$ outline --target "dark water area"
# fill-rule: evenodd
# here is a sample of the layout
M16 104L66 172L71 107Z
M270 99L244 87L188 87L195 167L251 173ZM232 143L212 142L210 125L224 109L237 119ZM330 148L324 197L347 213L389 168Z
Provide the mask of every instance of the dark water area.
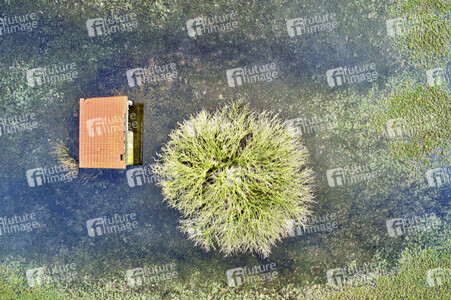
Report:
M427 166L414 171L405 163L390 156L386 138L365 126L367 119L366 105L375 105L388 90L388 82L404 69L390 53L393 46L386 36L385 20L390 17L383 4L340 1L322 2L297 1L284 7L265 1L245 1L253 4L238 6L234 1L216 6L212 3L179 7L168 3L168 16L163 17L165 10L148 12L150 2L119 13L137 13L138 28L131 32L116 33L105 37L88 37L85 20L108 13L108 5L91 4L65 7L53 4L48 7L28 1L24 7L11 3L0 5L1 13L18 15L39 11L39 28L29 33L16 33L0 38L0 63L2 82L0 116L5 119L35 113L39 128L0 136L0 218L34 214L39 226L31 231L0 235L0 257L11 258L32 266L76 263L80 274L94 280L118 275L124 277L125 271L140 266L176 263L182 281L188 281L194 272L226 282L225 271L232 268L276 263L283 281L325 283L327 269L346 266L354 261L360 264L371 262L376 253L387 251L395 260L405 237L390 237L387 233L387 221L394 218L421 217L435 213L444 224L449 221L450 182L440 187L429 187L426 176ZM315 202L311 209L318 220L312 224L323 225L319 232L296 234L279 242L267 260L251 254L237 254L227 257L216 251L204 252L178 230L180 214L165 203L159 187L152 181L133 187L127 172L136 166L130 166L125 170L80 170L78 177L68 181L31 186L27 171L42 167L51 168L59 163L50 153L51 143L61 138L78 158L79 98L126 95L133 101L144 104L144 166L151 164L177 123L203 109L211 111L234 99L243 98L257 111L269 110L285 120L299 118L335 118L337 125L329 129L304 129L303 140L310 153L310 166L316 175ZM239 28L229 33L212 34L191 38L186 34L185 21L199 15L212 15L237 11ZM29 88L25 74L27 69L75 62L79 77L72 81ZM334 30L289 37L284 26L287 19L307 15L321 15L335 13L339 26ZM139 87L129 87L125 71L135 68L170 63L177 64L178 78L172 82L147 83ZM233 88L227 85L226 69L272 63L277 65L278 78ZM334 68L359 65L363 68L375 63L378 75L376 80L330 88L327 84L325 72ZM137 227L123 232L90 237L86 221L97 218L136 214ZM377 176L371 180L331 187L327 170L346 167L376 168ZM98 177L87 182L81 177L100 173Z

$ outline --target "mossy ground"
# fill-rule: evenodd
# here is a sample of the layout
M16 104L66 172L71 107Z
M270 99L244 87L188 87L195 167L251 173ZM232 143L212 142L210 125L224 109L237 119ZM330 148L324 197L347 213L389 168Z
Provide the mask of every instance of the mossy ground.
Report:
M231 289L215 281L203 278L197 272L190 281L185 283L158 285L135 290L131 290L123 285L120 279L112 279L65 286L41 286L29 288L21 275L22 270L13 262L0 266L0 270L7 276L0 278L0 294L4 300L21 299L91 299L95 298L110 299L232 299L421 299L449 299L451 293L448 287L451 264L450 250L442 247L426 249L417 248L404 250L395 268L388 272L373 277L363 285L358 284L337 289L324 285L301 286L297 284L276 282L270 285L252 284L245 288ZM427 274L429 270L439 269L444 269L448 277L443 277L442 283L434 286L429 285Z

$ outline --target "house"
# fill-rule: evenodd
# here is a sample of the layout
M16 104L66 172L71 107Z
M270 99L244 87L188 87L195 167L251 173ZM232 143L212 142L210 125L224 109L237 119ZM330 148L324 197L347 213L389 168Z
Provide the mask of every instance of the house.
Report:
M135 103L129 100L127 96L117 96L113 97L104 97L84 99L80 98L79 149L79 168L96 168L125 169L127 165L142 165L142 159L143 104Z

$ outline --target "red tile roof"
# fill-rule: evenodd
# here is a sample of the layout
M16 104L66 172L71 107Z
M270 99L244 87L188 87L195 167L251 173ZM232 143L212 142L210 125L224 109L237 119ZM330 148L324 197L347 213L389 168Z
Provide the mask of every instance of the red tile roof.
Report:
M119 96L115 97L108 97L84 99L80 99L80 118L79 160L80 168L105 168L126 169L125 156L122 160L120 155L124 155L124 134L125 126L124 119L126 114L128 98L127 96Z

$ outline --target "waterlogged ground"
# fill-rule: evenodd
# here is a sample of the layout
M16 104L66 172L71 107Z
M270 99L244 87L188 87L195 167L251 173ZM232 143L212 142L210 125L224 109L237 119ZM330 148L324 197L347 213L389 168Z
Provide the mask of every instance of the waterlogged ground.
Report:
M225 272L239 267L256 273L255 265L279 274L269 284L327 283L326 270L353 266L370 272L375 254L382 253L389 267L409 233L390 220L397 218L408 220L420 219L429 227L443 228L430 217L435 215L444 223L449 220L449 181L432 187L426 176L427 166L414 171L405 162L395 160L389 155L387 134L370 126L371 112L393 87L392 81L403 71L402 62L396 60L386 21L391 18L384 4L372 1L292 1L194 1L154 4L150 1L76 2L67 5L29 1L22 5L7 1L0 5L0 16L22 16L33 13L37 15L37 27L30 31L6 33L0 37L1 99L0 216L26 229L7 232L0 223L0 250L2 261L18 261L26 268L47 266L63 268L66 273L77 272L76 278L100 279L117 277L127 285L127 270L143 268L145 274L165 273L165 277L157 285L173 282L213 280L228 285L228 276L239 277L241 273ZM179 214L162 203L161 191L151 178L128 178L126 171L115 170L93 171L81 170L77 178L68 178L54 168L58 164L50 152L50 143L62 139L78 157L78 99L83 98L124 94L145 107L144 164L149 165L178 123L202 109L213 110L233 99L244 98L257 111L268 110L297 125L311 156L311 166L317 177L313 215L309 229L295 228L265 261L249 253L226 257L214 251L207 253L196 247L177 229ZM100 236L95 218L110 218L119 226ZM195 19L201 16L223 22L215 29L203 30ZM51 182L38 182L39 167L60 175ZM115 16L106 30L94 19ZM50 83L51 69L70 65ZM30 69L47 68L48 78ZM127 22L124 32L113 26ZM83 178L89 174L97 177L87 182ZM299 18L306 18L304 27L299 25ZM437 160L434 167L446 167ZM155 72L155 66L160 67L164 72ZM18 128L10 124L20 120ZM342 177L344 168L348 177Z

